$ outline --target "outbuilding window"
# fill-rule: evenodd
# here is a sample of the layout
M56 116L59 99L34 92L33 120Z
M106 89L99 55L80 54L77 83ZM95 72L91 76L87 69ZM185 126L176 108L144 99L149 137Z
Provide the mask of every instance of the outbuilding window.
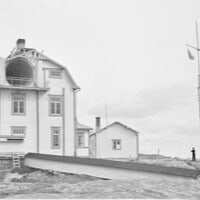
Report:
M56 96L50 96L49 99L49 112L51 116L61 116L62 114L62 96L58 96L58 95Z
M25 115L25 103L26 97L25 99L25 94L12 94L12 114L15 115Z
M59 149L60 147L60 127L51 127L51 139L52 137L51 141L52 140L51 142L52 146L51 144L52 149Z
M112 149L115 150L121 150L121 140L119 139L115 139L113 140L112 141Z

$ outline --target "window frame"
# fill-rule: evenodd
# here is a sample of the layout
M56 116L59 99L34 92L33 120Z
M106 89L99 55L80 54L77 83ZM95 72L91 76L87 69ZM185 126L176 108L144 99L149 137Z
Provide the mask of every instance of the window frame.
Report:
M49 97L49 105L48 103L49 109L49 116L57 117L61 117L63 114L63 95L49 95L48 99ZM60 98L60 102L59 100L60 104L60 113L57 114L56 112L57 110L57 105L58 101L52 101L51 98ZM52 113L52 108L51 106L53 102L55 106L56 105L54 108L55 109L55 113Z
M26 114L26 93L12 93L11 106L11 113L12 115L21 116L25 116ZM15 101L15 96L19 96L23 97L24 107L24 111L23 113L17 112L14 111L15 107L14 103L16 100ZM18 108L17 106L19 112L20 110L20 104L18 103ZM23 102L21 100L17 100L17 102Z
M77 135L77 142L76 140L77 144L77 148L85 148L85 136L84 132L78 132ZM82 143L83 141L82 145L79 145L79 136L83 137L82 138Z
M14 136L23 136L21 135L25 136L26 134L26 126L11 126L11 135ZM24 131L24 133L20 134L13 133L14 131L14 129L23 129Z
M120 139L112 139L112 150L121 150L122 148L122 140ZM119 146L120 144L120 148L114 148L114 142L118 141L117 142L119 141L120 142Z
M51 149L60 149L61 147L61 127L51 127ZM58 146L55 146L54 143L54 135L58 135ZM56 132L53 132L58 130L59 131L58 134L54 133Z
M63 77L63 71L60 69L49 69L49 78L54 79L62 79ZM52 72L60 72L60 75L58 76L52 75Z

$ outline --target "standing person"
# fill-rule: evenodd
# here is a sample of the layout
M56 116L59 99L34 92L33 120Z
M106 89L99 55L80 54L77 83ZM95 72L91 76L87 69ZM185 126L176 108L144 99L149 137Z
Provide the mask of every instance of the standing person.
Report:
M195 148L193 147L191 151L192 153L192 161L196 161L196 157Z

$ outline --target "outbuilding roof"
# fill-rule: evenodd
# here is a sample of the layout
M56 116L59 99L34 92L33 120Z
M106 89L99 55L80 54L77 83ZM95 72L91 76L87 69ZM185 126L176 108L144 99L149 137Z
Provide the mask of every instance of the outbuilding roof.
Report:
M77 129L80 130L92 130L93 128L87 126L79 123L77 125Z
M103 128L98 131L91 134L90 136L96 133L100 133L109 128L112 127L112 126L117 124L135 133L136 134L140 133L139 132L125 125L120 122L117 121Z

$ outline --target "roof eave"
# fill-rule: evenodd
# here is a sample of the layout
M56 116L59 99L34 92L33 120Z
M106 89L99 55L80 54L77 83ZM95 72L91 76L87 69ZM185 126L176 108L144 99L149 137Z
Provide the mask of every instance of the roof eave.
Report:
M139 133L139 132L125 125L120 122L115 122L101 129L100 130L93 133L91 135L99 133L107 129L115 124L118 124L131 131L138 135Z

